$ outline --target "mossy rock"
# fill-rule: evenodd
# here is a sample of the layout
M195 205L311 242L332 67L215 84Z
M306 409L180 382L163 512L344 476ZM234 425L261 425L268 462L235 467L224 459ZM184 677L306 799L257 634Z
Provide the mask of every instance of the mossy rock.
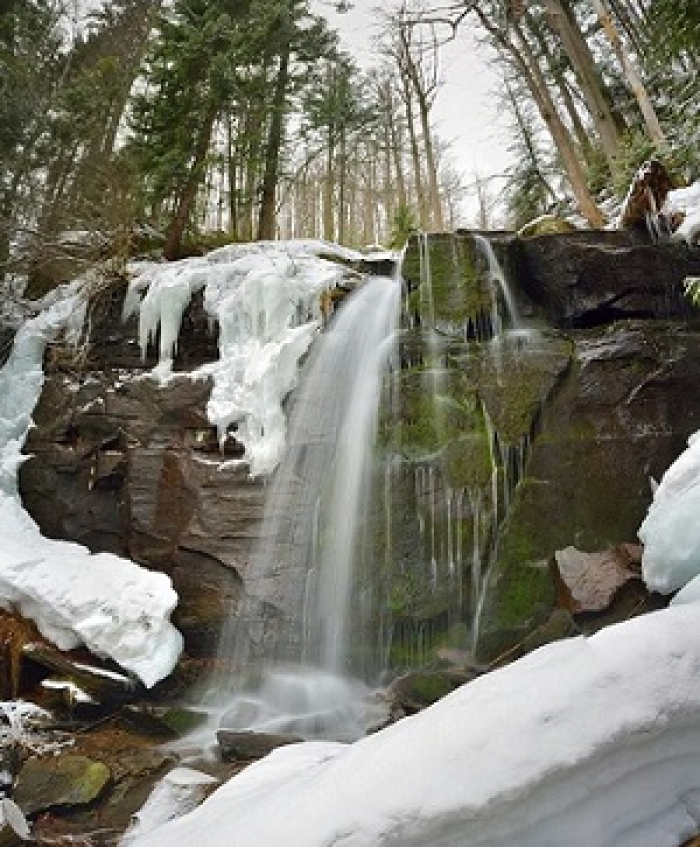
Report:
M472 237L465 233L441 233L428 236L416 235L409 240L402 269L411 289L409 305L419 317L421 325L438 327L445 333L462 334L465 323L470 322L475 328L491 313L493 297L486 271L486 262L479 254Z
M13 798L27 815L55 807L85 806L97 799L109 783L111 775L110 769L102 762L79 755L66 754L57 756L32 757L25 762L18 775Z
M445 672L428 670L420 670L403 675L391 684L390 694L392 700L406 712L413 713L429 706L446 696L456 689L462 682L453 675Z
M483 415L475 391L464 384L458 371L432 368L411 371L402 376L399 388L399 416L397 420L385 418L381 428L381 439L384 444L391 442L391 447L404 455L414 457L431 456L466 432L484 431Z
M516 444L524 437L531 435L535 421L541 409L568 368L571 360L572 346L566 339L536 334L530 337L506 339L506 343L491 349L490 354L482 356L479 380L479 393L501 442L510 445Z
M525 224L517 233L519 237L524 238L573 232L577 230L577 227L569 221L554 215L542 215Z

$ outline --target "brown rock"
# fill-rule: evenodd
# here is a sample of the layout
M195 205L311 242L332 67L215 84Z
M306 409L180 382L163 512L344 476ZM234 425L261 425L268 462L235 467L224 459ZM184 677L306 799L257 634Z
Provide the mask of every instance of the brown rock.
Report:
M629 556L624 548L614 547L601 552L586 553L571 546L555 552L555 558L559 573L566 589L567 606L573 612L600 612L608 609L619 589L630 580L638 578L638 574L631 570Z

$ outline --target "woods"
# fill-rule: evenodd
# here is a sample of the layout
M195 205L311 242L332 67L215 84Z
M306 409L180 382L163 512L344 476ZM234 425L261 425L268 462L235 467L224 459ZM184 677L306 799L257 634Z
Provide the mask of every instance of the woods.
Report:
M320 237L353 245L401 243L409 229L441 230L459 225L459 204L466 188L432 117L444 81L440 61L445 42L467 34L477 39L498 70L503 111L511 117L513 164L497 219L491 219L484 174L477 175L481 206L479 226L518 225L545 211L575 212L594 228L605 224L607 203L620 197L636 168L649 155L658 155L681 182L695 176L698 163L697 79L700 12L690 0L464 0L430 4L404 0L385 9L374 65L362 70L342 48L338 35L307 0L112 0L86 9L65 0L10 0L0 13L0 272L55 276L62 259L129 258L136 233L157 245L168 259L187 254L198 244L284 237Z

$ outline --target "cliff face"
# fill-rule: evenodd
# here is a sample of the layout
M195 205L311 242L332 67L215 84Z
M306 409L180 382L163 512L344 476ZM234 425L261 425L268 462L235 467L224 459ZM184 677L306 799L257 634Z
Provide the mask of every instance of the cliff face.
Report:
M403 270L409 283L413 322L402 343L403 369L398 386L400 421L387 440L387 459L402 505L393 507L393 545L404 557L391 576L395 631L408 642L473 649L484 662L537 645L540 640L599 625L602 620L573 608L555 564L555 553L572 545L587 554L637 542L636 533L651 500L651 478L658 479L700 424L700 341L697 320L682 293L682 280L700 270L700 252L678 245L649 245L629 233L576 232L521 239L495 234L490 239L501 265L496 270L470 232L417 239L409 245ZM620 616L643 610L658 601L647 596L636 579L616 596ZM430 569L443 589L435 591Z
M499 236L492 238L525 330L491 340L510 320L504 310L505 295L469 232L412 240L405 257L408 314L400 346L402 367L388 381L380 428L380 457L367 572L362 576L378 603L369 621L396 666L426 661L438 647L470 648L476 641L480 657L491 660L552 620L562 589L553 564L556 551L572 545L590 553L634 540L651 497L649 477L659 477L700 424L700 334L680 290L684 276L700 274L700 253L682 247L645 245L625 234L572 233L527 239ZM165 388L143 376L154 360L141 361L134 320L120 320L124 288L115 284L93 302L85 344L76 352L53 345L46 356L46 381L25 450L30 456L19 473L24 505L47 535L118 553L170 574L182 601L172 619L184 633L188 655L211 656L221 624L241 598L253 545L259 534L265 485L250 479L246 466L231 462L243 453L232 432L222 451L205 411L211 385L177 374ZM195 294L182 322L175 369L190 369L217 358L217 335Z
M94 550L108 550L170 574L181 601L172 619L184 634L189 655L211 655L222 623L234 611L240 595L242 576L258 531L264 496L263 483L251 481L245 466L234 466L230 460L241 457L240 447L231 436L221 450L216 430L209 425L205 409L211 387L210 382L176 375L166 388L143 376L156 361L141 361L134 318L122 324L120 311L125 288L116 286L95 302L85 343L76 351L54 346L48 350L45 363L46 380L25 450L31 456L21 468L19 484L25 506L47 536L77 541ZM216 329L210 330L200 297L194 297L183 321L176 367L191 369L217 357Z

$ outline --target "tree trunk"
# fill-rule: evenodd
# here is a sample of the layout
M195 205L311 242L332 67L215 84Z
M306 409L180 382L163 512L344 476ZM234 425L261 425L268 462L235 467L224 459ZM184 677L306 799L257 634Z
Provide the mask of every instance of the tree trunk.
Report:
M184 232L191 215L201 181L203 167L210 145L212 132L218 109L212 106L204 118L194 150L194 159L189 174L177 203L176 211L167 232L163 253L165 259L170 261L177 259L180 255Z
M323 183L323 236L326 241L334 241L335 229L335 219L334 215L335 201L335 147L333 137L333 132L330 127L327 141L326 160L326 171Z
M418 102L426 161L426 166L428 181L430 201L430 216L433 229L439 231L444 230L444 224L439 186L437 164L429 118L429 107L423 92L418 95Z
M609 97L602 84L594 58L568 7L566 0L543 0L552 27L559 37L579 82L583 96L601 141L602 147L611 170L615 173L622 137L622 132L618 119L614 113Z
M636 68L624 46L621 37L603 0L591 0L593 6L621 67L624 76L638 104L650 137L657 145L665 143L665 137L653 105L642 80Z
M510 52L522 72L559 153L573 191L578 202L580 211L593 228L603 228L605 221L602 214L588 190L584 172L568 131L558 114L541 70L521 29L517 25L514 29L518 40L518 46L510 44Z
M419 222L422 229L427 230L429 226L427 205L423 181L420 152L417 138L410 91L406 91L406 113L412 163L413 163L414 180L418 209Z
M266 146L257 236L259 240L274 240L275 234L276 194L279 177L279 167L283 136L284 112L289 79L290 51L288 44L281 55L274 92L268 139Z
M591 149L591 143L576 106L569 85L561 68L547 41L541 25L531 14L526 14L523 19L529 31L536 42L542 55L557 86L562 103L570 122L572 130L583 155L589 161Z

